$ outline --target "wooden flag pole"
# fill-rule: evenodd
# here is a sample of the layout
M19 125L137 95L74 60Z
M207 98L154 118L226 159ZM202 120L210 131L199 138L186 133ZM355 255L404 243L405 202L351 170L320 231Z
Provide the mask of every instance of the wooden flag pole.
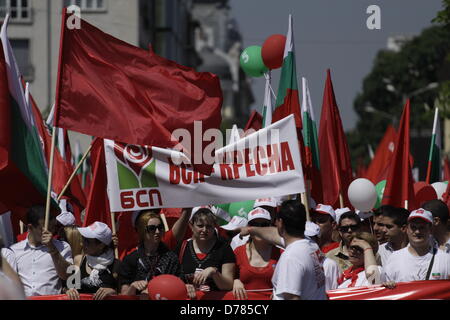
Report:
M90 152L92 148L92 143L84 154L82 158L77 165L67 182L62 190L59 195L57 199L57 201L59 201L66 191L70 185L70 184L76 175L77 172L81 166L84 162Z
M405 200L404 205L406 210L408 210L408 200Z
M306 192L302 193L301 192L301 196L302 202L305 208L306 213L307 221L311 221L310 214L309 205L308 196Z
M342 208L344 208L344 204L343 197L341 192L339 192L339 196L340 206Z
M165 228L166 233L168 230L169 232L169 229L168 224L166 219L165 214L161 213L160 216Z
M116 229L115 213L113 212L111 212L111 219L112 233L117 236ZM118 249L116 246L114 250L115 258L118 259L119 259Z
M53 127L52 132L52 140L50 158L50 162L48 176L48 180L47 195L46 202L45 215L44 230L48 230L49 219L50 213L50 202L51 198L52 180L53 173L54 155L56 136L55 131L56 133L56 127Z

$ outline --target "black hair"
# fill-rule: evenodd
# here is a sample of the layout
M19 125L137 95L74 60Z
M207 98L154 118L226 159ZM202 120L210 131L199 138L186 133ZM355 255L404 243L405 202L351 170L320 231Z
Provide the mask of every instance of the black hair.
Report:
M355 221L358 226L358 228L361 224L361 220L359 216L353 211L349 211L342 214L339 219L338 226L340 226L341 221L344 219L350 219L354 221Z
M400 227L401 227L407 224L407 220L409 216L409 211L405 209L400 207L396 207L389 205L384 205L379 208L380 214L381 215L393 219L394 224Z
M296 236L303 237L304 235L306 220L306 213L305 208L301 202L297 200L288 200L283 202L280 209L277 214L277 219L281 219L286 233L292 236Z
M438 217L441 221L443 224L447 224L447 222L449 219L449 211L448 207L443 201L436 199L425 202L422 207L422 208L431 212L433 216L433 218Z
M26 218L27 224L31 224L34 228L39 226L39 221L41 220L45 220L45 208L40 205L36 205L38 206L34 206L29 209L26 215Z

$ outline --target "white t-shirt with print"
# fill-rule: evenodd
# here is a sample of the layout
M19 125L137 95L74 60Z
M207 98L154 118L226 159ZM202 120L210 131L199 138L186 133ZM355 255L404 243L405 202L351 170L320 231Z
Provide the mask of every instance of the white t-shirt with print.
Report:
M400 250L394 252L389 258L384 268L386 275L386 279L389 281L401 282L426 280L426 275L433 255L433 251L432 247L427 254L423 256L414 256L409 251L410 244L408 246ZM450 279L450 254L445 253L443 250L437 250L434 261L429 280L439 280Z
M323 260L323 265L325 277L326 290L330 290L337 289L338 287L338 281L340 274L340 269L338 263L332 259L328 258L325 257L324 262Z
M325 277L323 267L320 261L320 251L319 247L308 240L302 239L294 242L287 246L280 258L275 269L272 279L273 289L273 300L284 300L283 294L291 294L300 296L302 300L327 300L325 289Z
M385 275L381 266L376 266L378 269L378 275L373 275L377 278L375 283L372 283L367 279L365 270L362 271L358 273L358 277L353 287L357 287L368 286L376 284L380 284L384 282L385 282ZM338 288L340 289L349 287L352 281L352 279L348 279L341 283Z

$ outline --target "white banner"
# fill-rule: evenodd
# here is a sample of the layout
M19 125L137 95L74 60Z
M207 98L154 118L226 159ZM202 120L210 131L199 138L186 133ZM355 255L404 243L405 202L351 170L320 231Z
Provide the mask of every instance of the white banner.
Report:
M112 212L129 211L150 208L182 208L250 200L259 198L280 196L305 192L304 182L294 117L289 116L238 141L216 151L214 169L211 176L205 176L183 164L177 165L181 159L187 159L182 153L168 149L120 144L110 140L104 140L108 182L108 195Z

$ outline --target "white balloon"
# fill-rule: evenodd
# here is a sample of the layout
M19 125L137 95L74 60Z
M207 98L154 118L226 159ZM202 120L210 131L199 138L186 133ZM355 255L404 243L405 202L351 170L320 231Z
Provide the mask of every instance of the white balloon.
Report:
M432 184L431 185L435 190L439 200L442 200L443 195L445 192L447 188L447 184L446 184L443 182L436 182Z
M368 211L372 210L377 200L377 194L375 186L369 179L360 178L353 181L350 185L348 189L348 197L353 206L357 209L361 211Z

